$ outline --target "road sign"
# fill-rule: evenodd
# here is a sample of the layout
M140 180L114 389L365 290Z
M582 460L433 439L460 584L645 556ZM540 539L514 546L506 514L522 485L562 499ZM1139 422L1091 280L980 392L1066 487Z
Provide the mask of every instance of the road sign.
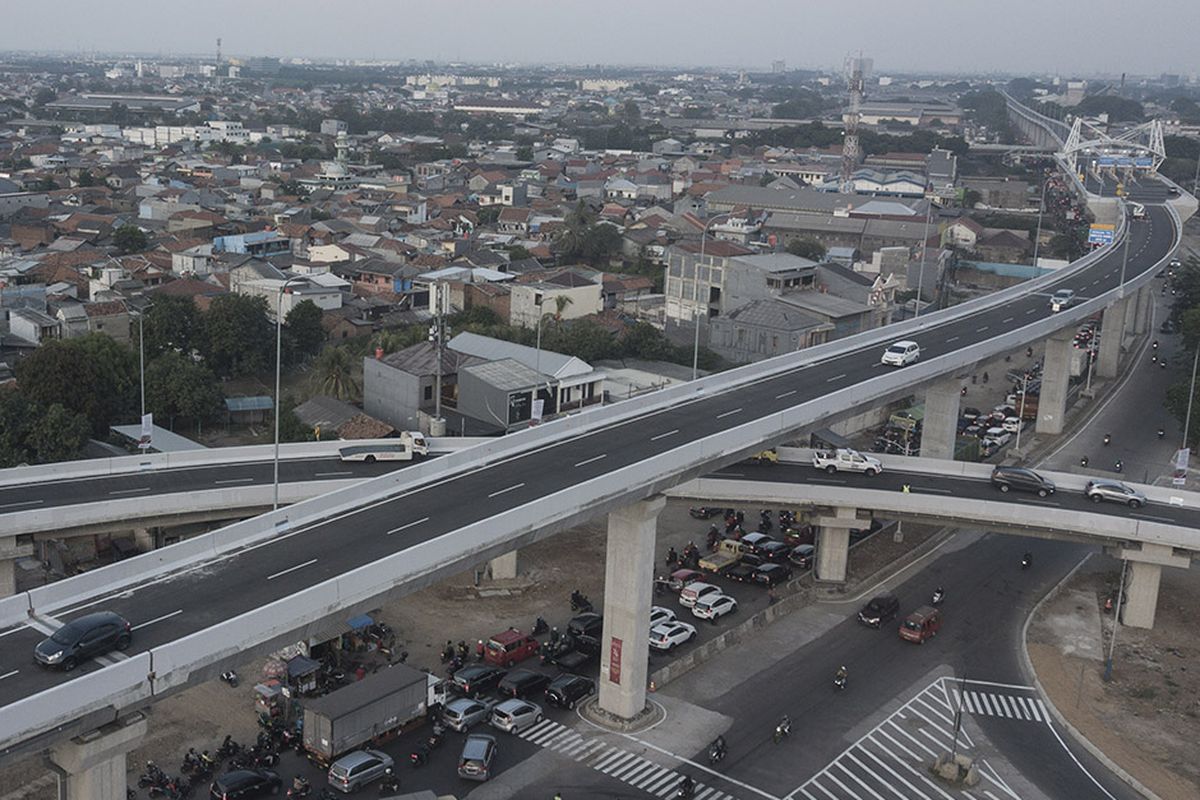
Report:
M1109 224L1092 224L1089 229L1088 242L1092 244L1110 244L1114 241L1115 235L1115 225Z

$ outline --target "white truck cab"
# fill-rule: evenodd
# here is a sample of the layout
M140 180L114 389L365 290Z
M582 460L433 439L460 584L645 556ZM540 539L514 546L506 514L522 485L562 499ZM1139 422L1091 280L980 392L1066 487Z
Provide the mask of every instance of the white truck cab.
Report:
M879 459L848 448L841 448L831 451L814 451L812 463L815 468L822 469L830 473L841 471L848 471L861 472L869 476L875 475L882 472L882 465Z

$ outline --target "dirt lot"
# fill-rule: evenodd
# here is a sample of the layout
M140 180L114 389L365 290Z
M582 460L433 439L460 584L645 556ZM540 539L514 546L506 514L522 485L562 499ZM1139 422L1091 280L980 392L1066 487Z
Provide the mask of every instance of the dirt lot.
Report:
M1165 800L1193 800L1200 795L1200 765L1195 758L1200 734L1200 629L1196 625L1196 609L1200 607L1200 571L1164 569L1154 631L1123 627L1118 632L1111 683L1103 682L1104 660L1067 652L1070 648L1044 624L1049 603L1030 629L1029 650L1038 677L1056 706L1078 730L1120 766ZM1120 564L1111 558L1093 558L1064 589L1083 593L1098 604L1116 588ZM1103 653L1107 654L1111 636L1112 616L1103 616Z

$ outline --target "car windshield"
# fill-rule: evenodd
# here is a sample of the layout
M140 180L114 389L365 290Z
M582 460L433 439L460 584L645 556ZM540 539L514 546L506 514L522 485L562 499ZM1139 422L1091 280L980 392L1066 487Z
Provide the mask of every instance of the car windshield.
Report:
M918 631L921 629L921 624L919 621L909 620L904 621L904 627L909 630Z
M58 630L49 638L56 643L65 645L72 644L81 636L83 631L82 626L75 623L69 623Z
M888 353L902 354L906 352L908 348L904 345L894 345L888 348Z

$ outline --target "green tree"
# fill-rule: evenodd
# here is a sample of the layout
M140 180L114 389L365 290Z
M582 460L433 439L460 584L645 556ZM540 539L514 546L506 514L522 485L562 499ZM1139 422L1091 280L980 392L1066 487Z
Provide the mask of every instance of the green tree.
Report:
M533 160L533 149L528 145L523 145L516 148L515 152L515 156L518 161L529 162Z
M80 454L89 437L90 429L88 419L80 414L69 411L58 403L51 405L39 414L28 433L27 446L34 463L50 463L71 460Z
M640 123L641 119L641 111L636 101L630 99L625 102L622 108L622 115L624 119L628 124L633 125Z
M34 103L39 106L44 106L56 100L57 98L57 93L53 88L47 87L43 87L36 92L34 99Z
M476 215L480 226L494 225L497 221L501 210L499 206L492 205L480 208Z
M169 349L146 365L146 394L147 410L153 413L156 419L174 431L177 418L182 418L195 423L204 423L214 418L220 411L222 404L222 396L217 379L209 369L188 356Z
M280 405L280 442L297 442L316 441L316 432L304 424L295 413L296 402L294 397L285 394ZM323 432L324 438L337 438L333 431Z
M107 435L109 427L137 416L138 364L132 349L103 334L89 334L75 339L47 342L39 347L17 365L17 378L26 397L43 408L59 403L68 411L83 415L88 421L93 434L102 437Z
M284 334L291 359L297 361L306 361L320 350L327 337L322 325L323 311L311 301L305 300L295 306L287 315L284 321Z
M216 296L204 318L205 342L204 356L209 367L220 377L230 377L246 375L264 370L273 364L275 341L273 327L267 316L267 302L265 298L234 294Z
M354 401L360 397L361 386L355 375L355 362L347 350L334 346L326 346L312 363L312 380L314 387L319 393L331 396L341 400Z
M819 262L823 260L827 252L825 246L815 239L808 237L801 237L788 242L785 248L786 252L812 261Z
M191 298L163 295L155 297L153 305L146 310L142 319L145 353L146 359L151 359L166 351L176 351L186 354L203 350L205 346L203 325L204 319Z
M613 256L618 254L621 250L622 244L622 236L617 227L606 222L592 224L585 230L582 243L581 254L582 258L594 267L606 267Z
M145 233L135 225L127 223L117 228L112 235L113 243L123 255L143 251L148 247L148 241Z

